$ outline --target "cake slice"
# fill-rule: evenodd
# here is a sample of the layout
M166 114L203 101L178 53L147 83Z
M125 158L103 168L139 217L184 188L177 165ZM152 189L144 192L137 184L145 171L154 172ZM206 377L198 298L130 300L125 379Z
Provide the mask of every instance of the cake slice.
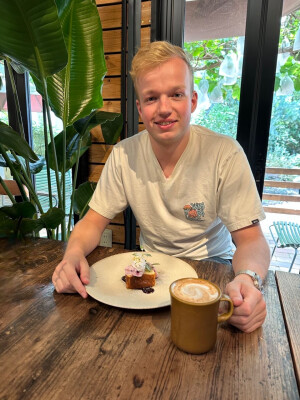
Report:
M148 287L152 287L155 286L155 273L156 272L153 271L149 272L144 272L144 274L140 277L139 277L132 275L125 275L126 287L128 289L140 289Z
M125 268L125 281L127 289L138 289L149 288L155 286L155 280L157 277L157 273L153 265L146 260L144 256L150 256L150 254L141 255L134 253L133 256L133 263Z

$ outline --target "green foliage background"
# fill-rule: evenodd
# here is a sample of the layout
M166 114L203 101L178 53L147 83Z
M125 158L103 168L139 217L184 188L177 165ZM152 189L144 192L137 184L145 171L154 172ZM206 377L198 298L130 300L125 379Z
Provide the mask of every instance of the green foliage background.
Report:
M279 47L279 52L288 51L290 55L286 62L276 74L269 142L267 166L288 167L300 167L300 52L292 49L296 33L300 25L300 9L282 19ZM234 85L228 86L220 84L223 77L219 75L219 68L226 54L230 52L237 54L237 47L238 37L185 43L185 50L190 54L196 75L194 84L199 85L203 78L209 82L208 96L216 86L220 85L222 91L223 103L214 103L206 110L200 110L193 118L193 122L204 126L217 132L236 137L237 121L238 117L241 79L239 77ZM294 94L284 96L276 94L285 76L291 77L294 85ZM290 47L282 49L288 39Z

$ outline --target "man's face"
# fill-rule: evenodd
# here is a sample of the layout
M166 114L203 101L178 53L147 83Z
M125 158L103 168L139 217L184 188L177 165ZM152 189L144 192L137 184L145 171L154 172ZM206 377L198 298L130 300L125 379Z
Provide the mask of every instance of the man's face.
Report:
M139 114L145 125L150 135L152 142L153 140L158 144L162 145L179 143L189 135L191 114L195 109L197 105L197 94L194 90L191 94L191 79L188 67L182 59L178 58L173 58L168 61L153 69L139 75L137 78L136 86L138 95L137 106Z

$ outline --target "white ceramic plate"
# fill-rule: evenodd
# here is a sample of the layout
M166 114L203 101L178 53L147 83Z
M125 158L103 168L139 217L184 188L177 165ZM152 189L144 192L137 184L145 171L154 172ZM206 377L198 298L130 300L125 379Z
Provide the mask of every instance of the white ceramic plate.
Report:
M90 267L90 282L86 287L88 294L92 297L106 304L117 307L131 309L150 309L162 307L170 305L170 300L169 287L172 282L178 279L186 277L197 277L195 270L187 263L175 257L166 255L161 253L150 253L134 252L138 254L151 254L151 257L145 257L151 263L159 263L155 267L158 273L158 278L154 287L154 292L147 294L140 290L126 289L126 285L121 279L125 272L125 267L131 264L133 259L132 252L128 252L108 257L97 262Z

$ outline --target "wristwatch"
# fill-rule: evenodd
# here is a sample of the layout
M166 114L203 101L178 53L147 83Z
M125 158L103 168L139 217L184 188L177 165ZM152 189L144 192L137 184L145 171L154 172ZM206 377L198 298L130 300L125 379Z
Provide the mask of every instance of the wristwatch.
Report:
M255 287L263 294L264 294L264 290L261 277L255 272L250 270L243 270L238 272L237 272L235 276L237 276L241 274L245 274L250 276L252 280Z

